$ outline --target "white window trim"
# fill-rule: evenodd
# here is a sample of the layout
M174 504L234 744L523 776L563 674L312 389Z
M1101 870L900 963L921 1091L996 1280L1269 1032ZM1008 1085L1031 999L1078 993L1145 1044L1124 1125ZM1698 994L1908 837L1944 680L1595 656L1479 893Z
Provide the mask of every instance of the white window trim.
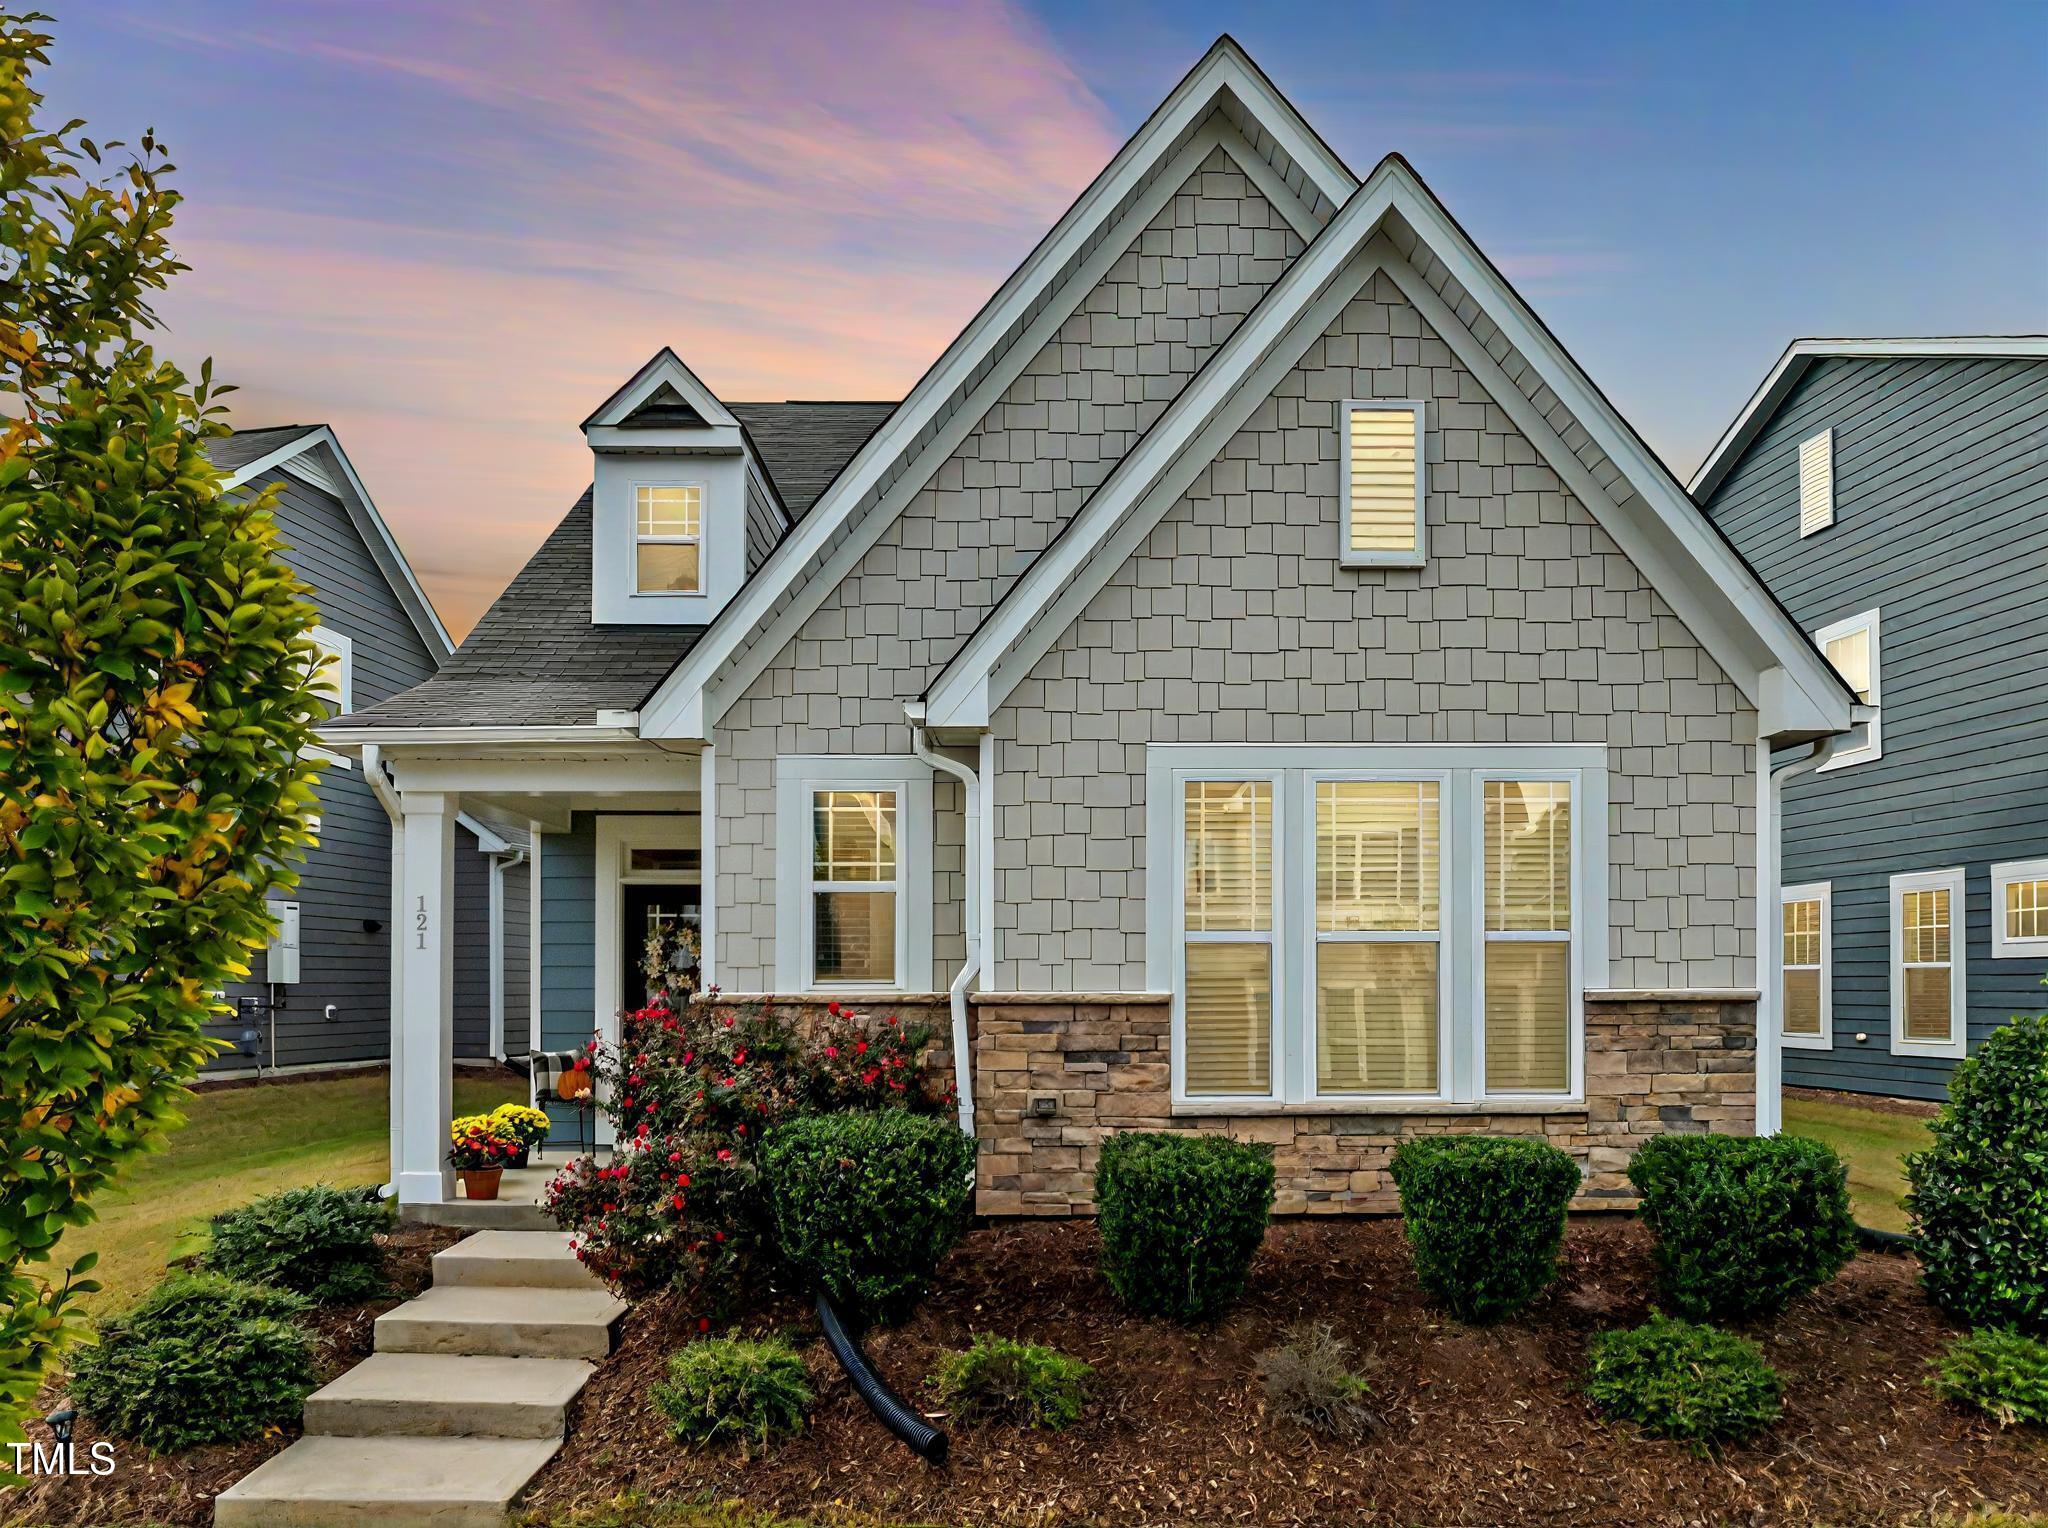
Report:
M1339 484L1339 564L1346 567L1419 567L1427 564L1425 512L1427 468L1426 447L1425 402L1418 400L1345 399L1340 408L1338 418L1341 476ZM1413 415L1415 450L1415 546L1412 552L1354 551L1352 541L1350 486L1352 478L1352 433L1349 419L1353 412L1366 411L1407 411Z
M2012 937L2007 934L2005 905L2007 888L2014 882L2048 879L2048 858L1996 863L1990 867L1991 893L1991 954L1993 959L2015 959L2048 957L2048 937Z
M1917 1056L1960 1059L1967 1054L1967 905L1965 868L1956 867L1891 876L1889 884L1888 918L1890 931L1890 1052L1895 1056ZM1945 888L1950 894L1951 963L1950 968L1950 1035L1945 1041L1922 1042L1905 1039L1902 898L1906 892Z
M332 660L338 673L335 720L348 714L353 708L353 642L347 634L316 623L305 635ZM301 757L321 759L333 767L353 769L353 761L346 756L316 744L308 744L301 749Z
M1147 746L1147 863L1168 869L1147 878L1147 987L1171 993L1171 1089L1176 1114L1571 1112L1585 1107L1584 992L1608 987L1607 750L1598 744L1194 745ZM1288 852L1292 823L1314 823L1314 788L1321 778L1442 779L1440 806L1440 977L1438 1094L1318 1095L1314 1086L1314 852ZM1274 785L1273 1091L1264 1095L1189 1095L1185 1092L1183 946L1184 940L1182 786L1204 779L1266 780ZM1569 1090L1560 1094L1488 1094L1485 1089L1480 995L1483 991L1483 858L1479 837L1483 783L1490 778L1571 780L1574 788Z
M710 521L710 489L707 481L699 480L668 482L634 479L629 482L627 499L629 515L628 585L633 596L641 598L705 598L709 583L706 534ZM696 489L698 496L699 533L695 536L643 533L639 531L638 494L644 489L668 489ZM638 581L638 550L643 544L662 545L696 545L698 549L697 588L689 590L641 588Z
M1882 758L1882 738L1880 609L1874 608L1818 629L1812 635L1813 643L1824 655L1827 642L1867 627L1871 670L1868 703L1875 713L1867 725L1866 740L1857 746L1840 748L1828 762L1820 766L1816 773L1826 773Z
M1796 511L1799 537L1803 539L1833 526L1836 518L1834 433L1832 426L1800 441L1795 454L1798 478ZM1817 443L1824 454L1823 464L1825 504L1816 520L1809 526L1806 515L1806 477L1805 470L1807 451Z
M701 884L702 870L632 871L630 855L637 848L701 849L702 819L698 813L669 813L665 814L600 815L595 818L593 953L593 1032L614 1044L619 1040L624 929L624 887L630 883ZM612 1143L610 1123L600 1114L597 1137L598 1144ZM540 899L538 879L529 888L534 902Z
M1775 964L1780 984L1779 998L1780 1038L1784 1048L1830 1052L1833 1048L1832 979L1832 895L1830 881L1783 886L1780 894L1781 914L1777 929L1780 958ZM1790 903L1816 900L1820 903L1819 931L1820 949L1819 972L1819 1034L1815 1036L1796 1036L1783 1029L1783 932L1782 907Z
M778 990L792 992L928 991L933 974L933 782L931 766L908 754L866 756L784 756L776 760L776 893L777 907L776 978ZM896 980L891 983L819 983L813 980L814 911L811 897L812 797L817 790L893 790L897 792L897 931Z

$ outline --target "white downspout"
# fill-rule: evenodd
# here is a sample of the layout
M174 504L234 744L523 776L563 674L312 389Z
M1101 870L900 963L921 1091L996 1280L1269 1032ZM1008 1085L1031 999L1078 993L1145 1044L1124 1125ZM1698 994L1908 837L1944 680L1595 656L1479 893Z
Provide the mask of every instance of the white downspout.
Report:
M388 1180L382 1189L385 1198L396 1197L396 1175L400 1149L403 1024L401 1020L402 997L401 948L399 940L403 903L403 827L399 799L383 765L380 746L366 743L360 751L364 774L391 824L391 865L390 910L387 928L389 951L388 1002L390 1025L390 1094L388 1108Z
M1782 1016L1779 1011L1782 990L1781 815L1783 782L1818 768L1832 757L1844 733L1821 738L1811 753L1772 768L1770 744L1761 738L1758 743L1757 904L1757 960L1758 982L1755 1134L1772 1137L1782 1128Z
M983 851L981 783L973 770L932 750L923 724L914 720L911 735L914 754L924 762L959 779L964 791L965 891L963 905L967 951L966 960L949 987L949 994L959 1126L971 1139L975 1133L972 1063L969 1050L968 989L982 968L983 928L981 881Z
M507 946L505 877L510 870L525 862L526 852L517 849L490 854L489 909L488 941L489 945L489 1035L487 1049L491 1058L501 1063L507 1060L505 1026L507 994L505 968Z

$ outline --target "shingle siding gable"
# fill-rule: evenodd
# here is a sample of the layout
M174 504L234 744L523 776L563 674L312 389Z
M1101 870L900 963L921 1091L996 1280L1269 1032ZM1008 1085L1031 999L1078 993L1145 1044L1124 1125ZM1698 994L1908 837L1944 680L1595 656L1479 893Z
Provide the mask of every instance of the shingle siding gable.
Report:
M997 991L1131 991L1145 988L1144 744L1175 742L1597 742L1609 746L1610 978L1617 987L1736 987L1754 981L1754 713L1659 596L1383 274L1354 301L997 713ZM1429 404L1428 566L1418 570L1339 570L1336 405L1344 397L1424 398Z
M779 754L837 752L908 753L910 741L900 702L915 695L1300 252L1303 241L1225 153L1213 151L899 517L737 703L720 726L719 968L730 991L767 987L774 966L773 759ZM939 881L934 980L962 959L958 884ZM957 865L960 830L951 782L940 783L938 843Z

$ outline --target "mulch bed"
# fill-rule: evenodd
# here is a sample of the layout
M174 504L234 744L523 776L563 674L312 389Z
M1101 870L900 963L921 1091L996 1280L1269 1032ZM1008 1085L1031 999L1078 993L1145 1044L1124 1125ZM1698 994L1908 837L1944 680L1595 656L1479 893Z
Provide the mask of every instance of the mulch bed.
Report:
M1214 1327L1187 1330L1130 1317L1115 1306L1095 1272L1096 1234L1091 1222L1000 1224L975 1230L945 1264L933 1294L907 1326L870 1337L870 1357L901 1394L935 1405L921 1384L942 1354L984 1329L1048 1343L1094 1364L1098 1377L1088 1415L1064 1435L995 1427L954 1430L948 1467L925 1467L873 1420L825 1349L801 1301L771 1298L739 1324L749 1331L798 1330L819 1396L810 1431L750 1461L735 1451L694 1451L671 1441L645 1394L697 1323L671 1295L643 1302L627 1317L620 1346L572 1409L568 1442L529 1494L530 1522L633 1491L653 1500L714 1498L818 1521L846 1515L918 1522L1058 1524L1899 1524L1992 1501L2014 1510L2048 1510L2048 1437L2019 1428L2008 1432L1943 1403L1924 1384L1927 1363L1954 1331L1920 1295L1910 1257L1868 1253L1781 1318L1750 1329L1786 1382L1786 1417L1759 1440L1707 1460L1597 1420L1575 1389L1593 1333L1644 1319L1653 1297L1649 1237L1634 1220L1587 1216L1569 1229L1560 1282L1520 1317L1488 1330L1463 1327L1429 1304L1417 1285L1396 1220L1292 1220L1273 1226L1240 1306ZM1365 1352L1386 1428L1362 1446L1332 1444L1268 1422L1253 1362L1293 1321L1328 1320Z
M153 1458L141 1446L114 1440L116 1470L107 1476L42 1477L25 1487L0 1491L0 1523L12 1528L95 1528L99 1525L151 1524L174 1528L203 1528L213 1522L213 1498L298 1437L297 1428L241 1443L201 1447ZM377 1238L385 1247L393 1292L373 1302L314 1310L310 1319L317 1337L317 1363L322 1384L371 1354L375 1318L424 1289L431 1281L431 1256L468 1233L453 1228L403 1225ZM82 1417L72 1435L79 1469L87 1469L91 1445L102 1436ZM48 1385L39 1397L38 1410L44 1414L67 1406L63 1383ZM46 1443L52 1440L47 1426L37 1422L29 1428L32 1439Z

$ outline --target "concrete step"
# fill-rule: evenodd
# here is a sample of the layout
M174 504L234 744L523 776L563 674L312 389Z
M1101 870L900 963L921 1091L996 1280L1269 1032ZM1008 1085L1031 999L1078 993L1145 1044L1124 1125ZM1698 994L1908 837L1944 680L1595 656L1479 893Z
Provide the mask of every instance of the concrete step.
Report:
M514 1200L477 1200L459 1199L442 1203L409 1205L402 1208L401 1217L412 1222L468 1228L540 1231L556 1229L556 1222L539 1204Z
M628 1306L603 1288L576 1289L436 1286L376 1319L375 1346L379 1353L428 1353L560 1358L602 1358L610 1352L612 1325Z
M433 1281L436 1286L479 1286L582 1289L601 1287L601 1281L587 1271L568 1249L568 1233L560 1231L482 1230L433 1256Z
M561 1439L565 1430L565 1408L595 1370L586 1360L386 1352L373 1355L306 1399L303 1430L309 1435L376 1437L487 1437L517 1439Z
M560 1439L332 1437L308 1435L282 1451L217 1498L213 1517L216 1528L350 1528L365 1524L430 1525L434 1528L503 1528L517 1495L560 1446Z

